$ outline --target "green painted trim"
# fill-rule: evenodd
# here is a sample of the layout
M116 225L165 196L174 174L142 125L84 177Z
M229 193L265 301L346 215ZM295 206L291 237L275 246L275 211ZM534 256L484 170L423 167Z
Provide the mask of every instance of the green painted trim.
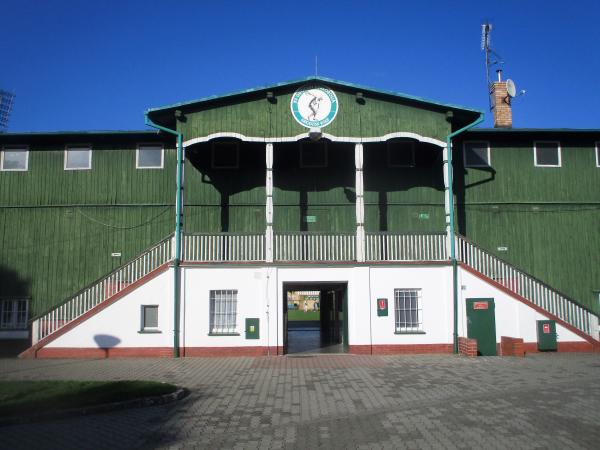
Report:
M138 334L162 334L162 331L160 330L140 330L139 329Z
M320 76L310 76L304 78L257 87L249 89L205 97L194 100L176 103L160 107L151 108L146 111L146 115L156 112L188 106L195 104L203 103L257 92L272 89L315 81L332 84L349 88L358 89L381 95L384 95L432 105L447 109L451 109L483 114L482 111L458 105L448 104L430 100L425 98L397 92L378 89L334 79Z

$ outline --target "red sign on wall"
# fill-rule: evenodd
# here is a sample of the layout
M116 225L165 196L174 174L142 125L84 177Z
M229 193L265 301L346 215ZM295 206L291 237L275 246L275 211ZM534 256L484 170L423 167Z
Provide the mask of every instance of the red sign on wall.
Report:
M544 323L543 326L543 333L548 334L550 333L550 324Z
M480 302L474 302L473 305L473 309L478 310L487 310L488 308L488 302L486 301L482 301Z

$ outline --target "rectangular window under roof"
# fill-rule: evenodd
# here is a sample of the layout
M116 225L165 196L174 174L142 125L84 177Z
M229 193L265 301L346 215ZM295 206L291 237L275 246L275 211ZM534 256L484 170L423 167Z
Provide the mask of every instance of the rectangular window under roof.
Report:
M561 150L559 142L551 141L536 141L534 144L534 165L540 167L561 167Z
M3 171L28 171L28 156L29 152L27 147L21 146L8 146L3 148L0 157L0 169Z
M464 163L465 167L491 167L490 143L486 141L467 141L463 143L464 159Z

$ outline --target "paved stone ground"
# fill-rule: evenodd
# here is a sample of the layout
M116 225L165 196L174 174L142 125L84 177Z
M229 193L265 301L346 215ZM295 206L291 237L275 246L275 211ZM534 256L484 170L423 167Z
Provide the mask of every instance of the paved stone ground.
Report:
M449 449L600 449L600 354L538 354L520 358L484 358L470 359L452 356L411 356L377 357L342 355L324 355L300 358L280 357L267 358L119 360L0 360L0 379L144 379L169 381L191 389L191 395L182 401L167 405L0 428L0 449L48 449L263 448L334 448L380 449L395 448Z

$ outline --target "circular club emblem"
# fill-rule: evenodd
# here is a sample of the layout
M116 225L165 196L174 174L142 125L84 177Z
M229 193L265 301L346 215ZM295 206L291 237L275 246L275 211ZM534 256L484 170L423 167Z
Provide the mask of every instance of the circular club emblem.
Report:
M321 128L326 126L334 120L338 111L338 101L336 95L332 90L319 86L303 86L294 93L291 100L291 111L296 121L308 128Z

